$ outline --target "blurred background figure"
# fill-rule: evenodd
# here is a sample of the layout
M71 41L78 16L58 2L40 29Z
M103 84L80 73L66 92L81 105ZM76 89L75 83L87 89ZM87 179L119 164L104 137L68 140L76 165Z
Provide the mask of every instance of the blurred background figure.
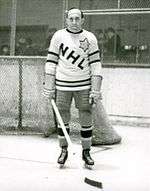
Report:
M32 39L29 37L30 38L26 38L26 45L25 49L24 54L25 55L31 56L38 55L40 49L37 44L33 43Z
M112 27L111 27L107 29L106 32L106 36L107 40L106 45L107 56L111 57L115 57L116 60L119 60L121 52L121 41L120 37L115 31Z
M48 31L47 38L46 36L45 48L48 50L50 43L51 40L53 35L56 31L56 28L49 28Z
M16 46L16 55L20 55L31 56L38 55L39 53L39 49L38 45L35 44L30 37L26 38L22 37L18 40L18 42Z
M100 29L96 32L98 32L97 35L98 45L100 50L101 56L101 61L103 61L104 55L106 52L106 36L103 30Z
M106 41L106 37L103 31L103 30L100 29L98 32L97 36L98 44L100 49L104 49Z
M0 51L0 55L9 55L10 53L10 49L8 45L2 45Z
M46 56L48 52L48 47L49 49L50 42L54 33L56 32L56 28L49 28L47 32L46 39L45 43L41 46L40 50L39 55L44 56Z
M21 37L16 44L16 52L15 50L16 55L24 55L25 53L27 43L25 38L23 37Z

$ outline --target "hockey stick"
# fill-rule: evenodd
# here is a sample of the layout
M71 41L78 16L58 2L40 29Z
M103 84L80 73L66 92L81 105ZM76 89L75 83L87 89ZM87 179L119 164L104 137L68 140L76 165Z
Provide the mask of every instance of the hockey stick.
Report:
M67 142L69 146L71 146L72 149L73 145L70 138L65 126L60 114L58 109L56 105L54 100L52 98L51 103L52 105L55 113L56 115L56 119L57 117L58 122L60 125L65 136Z
M60 125L65 136L67 142L70 147L71 145L71 150L73 147L73 145L69 135L67 131L63 121L60 114L58 109L54 100L52 98L51 103L53 108L56 115L56 117L58 121L58 122ZM102 189L102 183L88 178L86 177L85 176L84 182L92 186L94 186L98 188ZM75 154L74 152L73 154Z
M103 187L102 182L100 182L90 179L86 177L85 176L84 182L90 185L98 188L103 189Z

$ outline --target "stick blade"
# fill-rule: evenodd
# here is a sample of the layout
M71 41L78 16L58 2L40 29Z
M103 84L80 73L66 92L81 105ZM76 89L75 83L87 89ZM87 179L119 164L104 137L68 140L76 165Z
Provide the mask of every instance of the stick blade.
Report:
M86 177L85 176L84 182L92 186L102 189L103 187L102 182L100 182L90 179Z

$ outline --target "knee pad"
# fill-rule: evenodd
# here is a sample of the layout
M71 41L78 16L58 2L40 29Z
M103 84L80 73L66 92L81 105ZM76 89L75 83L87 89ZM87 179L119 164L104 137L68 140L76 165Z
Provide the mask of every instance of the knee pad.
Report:
M62 91L58 91L57 89L56 96L56 104L58 108L59 111L64 123L66 124L69 123L70 117L70 111L72 96L72 94L68 92Z
M79 110L79 117L80 125L83 126L91 126L92 124L92 110L90 109L85 108L87 109L83 110Z
M56 93L56 104L59 110L69 110L71 106L72 98L72 93L68 92L62 91L57 90Z
M90 110L91 106L89 103L89 90L84 90L74 93L75 105L77 109L82 110Z
M70 124L69 123L71 116L70 111L71 110L67 109L68 110L61 108L60 109L58 108L63 121L65 125L66 124Z

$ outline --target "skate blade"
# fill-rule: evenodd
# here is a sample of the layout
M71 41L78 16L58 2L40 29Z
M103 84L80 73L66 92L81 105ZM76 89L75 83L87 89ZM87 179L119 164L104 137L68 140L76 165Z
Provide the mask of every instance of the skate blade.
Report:
M84 166L86 169L93 170L94 165L91 165L84 163Z
M65 168L65 164L59 164L58 162L58 168L61 169Z

